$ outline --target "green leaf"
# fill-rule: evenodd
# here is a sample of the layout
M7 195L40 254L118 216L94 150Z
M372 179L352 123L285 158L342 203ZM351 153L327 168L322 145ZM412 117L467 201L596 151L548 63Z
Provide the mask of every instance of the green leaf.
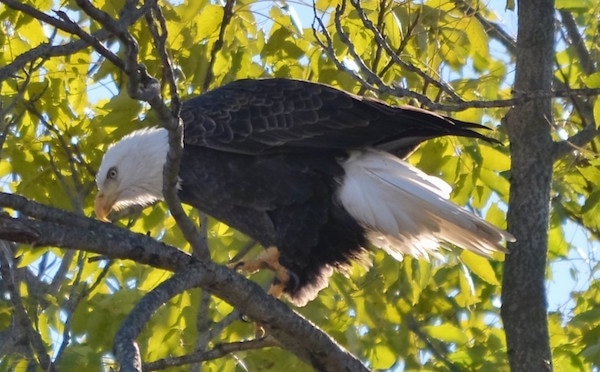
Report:
M442 324L435 326L427 326L423 327L423 330L432 337L441 341L447 342L456 343L460 345L466 344L469 340L468 336L465 333L465 331L451 324Z
M600 72L596 72L596 73L591 74L582 78L583 81L585 85L589 88L599 88L600 86Z
M555 4L555 8L557 9L578 10L585 10L589 9L592 5L594 0L556 0Z
M600 123L600 98L596 97L593 108L593 113L594 119L596 123Z
M35 248L31 248L31 246L25 245L20 245L17 251L16 257L18 257L18 268L26 267L30 265L39 259L45 254L48 253L48 249Z
M473 273L486 282L492 285L496 286L500 284L492 267L489 260L474 253L466 250L462 251L460 257L462 261L469 269Z
M388 345L384 344L379 344L375 346L373 351L372 368L378 370L386 370L393 366L393 364L397 362L398 356Z
M194 13L188 13L189 15L193 15L196 17L195 22L197 35L204 38L211 36L219 30L223 17L223 7L216 5L206 5L197 17Z

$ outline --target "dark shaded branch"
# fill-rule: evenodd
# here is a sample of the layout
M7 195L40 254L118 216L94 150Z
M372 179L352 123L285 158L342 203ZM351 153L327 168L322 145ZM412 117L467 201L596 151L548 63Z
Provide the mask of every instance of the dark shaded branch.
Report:
M115 355L121 363L124 371L137 371L137 359L126 359L136 354L137 347L134 341L151 314L162 304L177 294L194 287L202 287L215 294L236 307L250 318L264 326L268 334L275 338L281 345L318 370L329 371L367 371L362 363L346 352L329 337L313 326L306 327L307 321L293 312L284 304L267 295L256 283L250 282L232 271L208 261L198 261L191 265L187 270L180 272L161 284L138 303L115 337Z
M345 370L366 371L365 367L332 339L309 322L291 310L288 306L266 294L259 286L233 271L208 260L200 261L182 251L157 241L146 235L138 234L104 223L29 201L22 197L0 192L0 206L17 210L26 215L35 216L44 220L29 218L14 218L7 215L0 215L0 239L41 246L54 246L91 252L115 259L130 259L140 263L172 271L181 272L172 281L177 283L177 290L184 288L202 287L230 304L244 314L263 325L270 334L286 349L292 352L318 369L333 371ZM177 294L169 291L170 295Z

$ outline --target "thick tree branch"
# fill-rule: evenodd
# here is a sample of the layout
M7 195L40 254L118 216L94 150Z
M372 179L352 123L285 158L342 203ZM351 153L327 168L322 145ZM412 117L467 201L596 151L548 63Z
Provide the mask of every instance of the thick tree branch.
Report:
M123 371L138 371L138 358L132 358L137 352L137 347L134 341L151 314L162 304L177 294L194 287L205 288L234 306L253 320L259 322L281 345L318 370L327 371L367 371L362 363L346 352L330 338L312 325L306 328L307 321L291 311L286 305L267 295L257 284L247 281L232 271L216 265L210 261L198 261L161 284L141 300L130 314L115 337L115 353L119 361L129 363L123 366Z
M177 283L176 289L181 291L185 288L202 287L230 304L241 312L265 327L270 335L274 337L283 347L319 369L329 371L349 370L356 371L366 370L362 363L346 351L332 339L309 322L291 310L288 306L266 294L262 288L235 272L208 260L201 261L175 248L159 242L148 236L134 233L114 226L30 201L22 197L0 192L0 207L10 208L37 219L24 217L16 218L0 214L0 239L18 242L35 246L55 246L67 249L75 249L99 254L114 259L130 259L140 263L180 273L172 281ZM128 340L133 343L133 337Z

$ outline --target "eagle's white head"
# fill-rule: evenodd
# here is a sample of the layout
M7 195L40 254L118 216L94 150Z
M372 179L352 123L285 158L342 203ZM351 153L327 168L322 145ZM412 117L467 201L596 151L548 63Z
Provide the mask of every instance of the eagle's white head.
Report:
M108 221L107 217L111 210L118 210L131 205L146 205L163 198L162 190L163 184L163 167L165 163L168 150L168 132L162 128L151 128L136 131L128 135L118 142L110 146L104 156L95 180L99 191L95 201L95 212L98 218L104 221Z

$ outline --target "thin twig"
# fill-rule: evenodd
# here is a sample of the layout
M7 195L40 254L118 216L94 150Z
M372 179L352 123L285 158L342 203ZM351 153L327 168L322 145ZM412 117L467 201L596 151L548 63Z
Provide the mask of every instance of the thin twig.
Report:
M200 351L187 355L179 357L171 357L144 364L142 369L145 371L151 371L167 369L167 368L217 359L236 352L242 351L262 349L268 347L279 346L278 342L273 337L267 337L263 338L245 341L217 344L212 350L204 351Z
M198 307L197 318L196 316L197 323L196 327L198 335L196 339L195 348L195 354L200 354L206 352L210 341L209 334L210 336L209 330L212 324L210 316L211 295L208 291L202 290L200 296ZM189 363L194 363L194 365L190 367L190 372L201 372L201 365L198 363L203 360L195 360Z
M233 16L233 8L235 4L235 0L227 0L223 8L223 16L220 27L218 39L216 40L211 49L209 62L205 78L203 83L202 90L204 92L208 90L214 78L214 65L216 61L217 54L222 48L224 44L225 31L231 20Z
M436 347L430 339L428 335L421 329L417 320L410 316L405 317L407 328L411 330L426 346L428 351L431 352L434 357L439 360L447 367L449 371L458 372L463 371L455 364L442 352Z
M33 324L22 301L18 283L15 278L13 269L17 266L14 261L10 250L7 246L8 242L0 241L0 255L2 256L0 260L0 273L5 283L5 287L9 294L13 309L12 313L15 319L25 332L28 341L31 345L39 361L40 366L46 371L53 372L57 370L46 350L46 348L41 336L35 329Z
M47 59L56 56L63 56L70 55L78 51L86 48L90 45L88 41L80 40L76 40L60 45L53 45L50 43L43 43L19 55L10 63L0 68L0 82L9 78L13 78L16 73L29 63L41 59ZM43 22L46 17L52 18L53 22L60 22L67 27L63 21L50 16L31 7L22 2L14 0L0 0L0 2L8 6ZM125 25L130 25L142 17L149 8L148 1L141 7L125 14L123 14L120 20ZM107 29L102 29L89 35L94 39L101 41L113 36Z
M392 60L401 67L420 76L424 81L442 90L448 95L452 102L456 102L460 103L464 100L456 94L451 86L444 82L435 79L415 66L402 60L398 55L394 53L394 50L383 36L377 29L372 22L367 16L363 10L358 0L350 0L350 2L354 7L365 26L370 30L374 37L376 42L382 46ZM344 4L346 0L343 1Z
M337 68L345 72L367 89L371 91L376 91L379 89L374 86L350 69L342 62L338 59L333 47L333 41L322 19L317 13L317 8L313 4L314 17L312 30L317 44L325 51ZM325 38L325 42L322 41L319 35L319 31ZM318 24L320 31L315 27L314 22Z
M357 64L361 73L365 75L365 79L369 84L373 84L380 87L386 85L377 74L367 66L363 59L356 51L352 42L343 29L341 18L344 17L346 9L345 10L346 1L342 1L341 5L337 6L334 17L335 25L338 37L346 46L349 52L352 57L352 61Z

